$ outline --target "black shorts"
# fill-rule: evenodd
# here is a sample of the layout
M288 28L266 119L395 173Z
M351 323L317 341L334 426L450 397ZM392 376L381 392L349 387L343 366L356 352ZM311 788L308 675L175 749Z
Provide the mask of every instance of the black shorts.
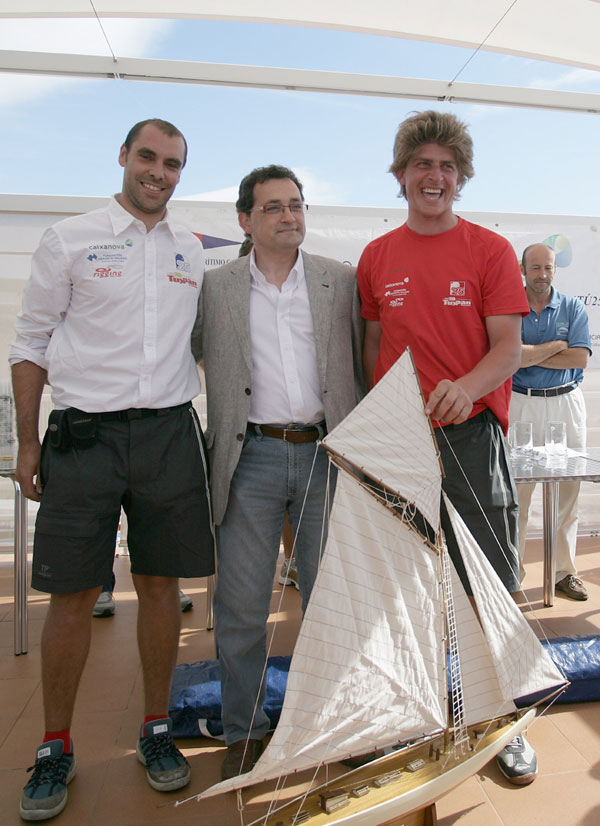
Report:
M121 506L125 510L128 520L128 542L132 573L173 577L201 577L214 573L214 546L208 494L206 449L198 419L191 403L127 421L98 421L95 441L92 447L60 450L50 445L47 432L42 448L40 476L44 488L36 523L31 587L44 592L64 594L86 590L110 581Z
M515 485L507 455L505 439L498 421L493 413L487 409L462 424L435 428L436 437L446 475L442 483L442 487L508 591L512 593L520 590L518 546L518 501ZM472 593L446 508L442 506L441 519L450 555L467 593Z

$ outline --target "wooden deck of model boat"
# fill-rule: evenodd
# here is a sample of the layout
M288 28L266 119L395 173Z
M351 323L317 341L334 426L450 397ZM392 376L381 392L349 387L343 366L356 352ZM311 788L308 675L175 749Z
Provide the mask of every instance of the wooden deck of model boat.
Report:
M451 754L430 754L430 744L425 744L393 753L353 771L312 792L304 799L294 801L275 811L266 818L260 818L247 826L330 826L413 826L408 816L426 809L439 798L476 773L533 720L536 712L532 709L517 719L501 725L493 723L482 738L475 733L483 731L481 725L470 728L471 751L457 759ZM348 796L343 806L329 814L322 809L320 796L325 790L347 792ZM420 758L425 764L415 771L408 771L406 765ZM413 819L415 826L425 822L422 817ZM389 781L380 785L382 778ZM356 790L364 792L356 796Z

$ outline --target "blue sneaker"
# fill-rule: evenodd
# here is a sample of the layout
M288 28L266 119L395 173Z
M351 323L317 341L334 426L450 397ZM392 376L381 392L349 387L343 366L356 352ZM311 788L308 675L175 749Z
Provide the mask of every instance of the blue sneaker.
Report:
M527 785L535 780L538 770L536 753L523 735L519 734L499 752L496 759L499 769L509 782L515 785Z
M158 720L152 721L143 726L137 746L136 753L139 761L146 766L148 783L155 789L159 791L171 791L184 787L189 783L191 774L189 764L183 755L176 747L172 737L172 722L170 717Z
M71 742L71 753L65 754L63 750L63 741L59 739L44 743L37 748L35 764L27 770L34 771L23 792L20 803L20 816L27 821L39 821L51 818L58 814L65 808L67 801L67 784L72 780L76 770L76 764Z

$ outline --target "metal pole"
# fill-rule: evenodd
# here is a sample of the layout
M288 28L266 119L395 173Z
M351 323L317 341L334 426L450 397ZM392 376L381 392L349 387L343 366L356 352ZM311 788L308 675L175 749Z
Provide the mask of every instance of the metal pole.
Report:
M550 607L554 604L556 561L555 544L556 540L559 482L544 482L543 487L544 496L543 501L544 547L544 605Z
M28 649L28 608L27 603L28 569L27 553L28 539L28 523L27 500L23 495L19 484L13 476L11 476L14 487L14 544L15 548L14 557L14 625L15 655L27 653Z

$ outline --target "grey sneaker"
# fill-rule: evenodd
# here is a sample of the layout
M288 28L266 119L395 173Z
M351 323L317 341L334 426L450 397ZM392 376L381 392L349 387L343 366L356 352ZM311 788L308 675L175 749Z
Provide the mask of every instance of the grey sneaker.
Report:
M284 559L278 579L279 584L284 585L294 585L299 591L298 576L296 564L294 557L288 559Z
M500 751L496 758L498 767L507 780L515 785L526 785L533 782L538 771L537 760L535 752L523 735L518 735Z
M136 750L136 754L140 762L146 766L148 783L155 789L159 791L170 791L184 787L189 783L191 774L189 764L183 755L176 747L172 737L172 722L170 718L165 718L147 723L142 729Z
M180 606L182 612L186 612L192 609L193 603L192 598L181 590L179 590L179 594Z
M563 593L571 599L583 601L588 599L588 593L581 579L574 575L568 575L555 584L555 590Z
M113 616L115 612L115 604L112 592L108 591L101 591L97 599L93 609L93 617L100 618Z
M67 754L63 753L63 740L53 740L39 746L36 752L36 760L34 765L27 770L33 773L23 792L20 803L20 812L21 818L27 821L39 821L51 818L58 814L65 808L67 801L67 784L72 780L76 770L76 764L71 743L71 753Z

